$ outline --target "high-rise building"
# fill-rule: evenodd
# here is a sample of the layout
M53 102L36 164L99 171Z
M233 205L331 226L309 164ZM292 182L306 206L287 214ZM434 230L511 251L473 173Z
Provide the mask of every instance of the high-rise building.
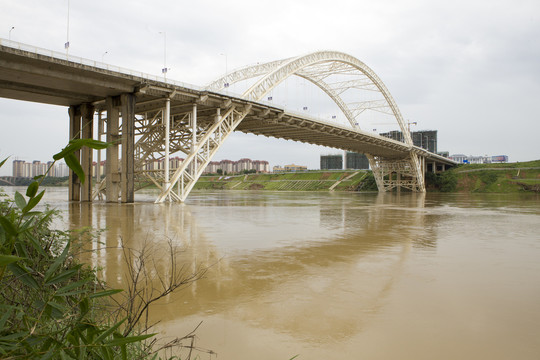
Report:
M416 131L411 133L412 139L414 145L430 151L428 152L437 153L437 130L425 130L423 131Z
M220 161L220 168L222 169L223 173L227 173L229 174L234 172L235 171L234 166L234 162L230 160L224 160Z
M339 170L343 169L343 156L340 154L333 154L331 155L321 155L320 158L320 168L326 170Z
M12 171L13 177L24 177L25 163L25 161L21 160L14 160L13 163L12 167Z
M415 131L411 132L412 141L414 145L425 149L433 153L437 153L437 130L423 130L421 131ZM397 141L404 142L403 132L395 130L388 132L378 134L380 135Z
M235 172L241 173L246 170L251 170L252 168L252 160L247 158L245 158L238 160L235 164Z
M345 162L346 164L345 168L348 169L369 169L369 161L366 155L360 153L350 152L346 152L345 156L346 158Z
M269 162L264 160L254 160L252 164L254 169L258 172L261 173L267 173L270 171Z

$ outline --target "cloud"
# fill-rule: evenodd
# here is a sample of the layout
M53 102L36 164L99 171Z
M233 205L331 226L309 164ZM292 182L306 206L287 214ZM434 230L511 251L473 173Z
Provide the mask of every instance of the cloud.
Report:
M164 61L164 37L159 32L167 32L166 61L173 79L203 86L227 71L246 65L294 56L317 50L328 49L346 52L363 61L379 75L396 100L404 117L418 123L417 129L439 129L440 149L473 155L506 153L513 160L528 160L538 158L537 135L540 131L536 105L540 87L540 43L540 2L533 0L458 1L444 2L427 0L335 1L292 1L278 0L270 2L233 0L227 1L112 1L96 0L90 5L84 2L72 0L70 5L69 53L160 76ZM55 151L42 149L63 147L67 125L66 111L1 99L0 124L12 134L32 133L31 128L39 129L48 135L34 136L30 146L13 141L5 130L0 136L0 156L7 154L37 158ZM62 52L67 36L67 1L55 0L45 3L37 0L18 2L0 0L2 11L0 15L0 36L7 39L9 28L16 26L11 35L13 40ZM230 139L226 147L232 156L247 151L240 157L253 157L249 151L259 148L269 151L266 159L274 163L301 162L318 165L319 150L281 140L279 147L255 137L257 145L244 146L245 138L241 135ZM295 109L303 102L302 90L289 90L288 105ZM316 109L318 104L309 104L309 109Z

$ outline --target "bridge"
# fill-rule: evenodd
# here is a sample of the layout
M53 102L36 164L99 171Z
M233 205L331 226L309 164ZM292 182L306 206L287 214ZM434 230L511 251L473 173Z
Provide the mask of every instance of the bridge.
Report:
M418 192L425 192L424 174L429 166L433 171L455 165L453 161L413 145L410 133L392 96L380 78L366 65L352 56L338 52L324 51L247 67L229 73L205 87L198 87L44 49L0 39L0 97L51 104L69 107L70 138L99 138L113 144L106 149L105 178L95 188L91 186L93 150L84 148L75 154L80 160L87 178L84 184L71 171L69 197L73 201L92 201L94 197L105 195L107 202L134 202L134 192L145 184L153 183L161 190L156 202L184 201L216 152L234 131L292 140L367 154L379 191L389 191L402 188ZM301 77L319 87L345 115L348 123L342 124L292 112L262 100L277 86L291 76ZM390 116L404 135L404 142L396 141L362 129L361 116L365 111L376 111ZM226 89L233 84L250 80L254 83L241 95L231 95ZM169 169L169 157L178 151L186 155L185 160L175 169ZM149 169L148 163L164 158L164 169ZM98 134L93 133L96 121ZM370 97L357 95L368 92ZM98 151L98 164L102 158Z
M0 179L0 185L16 186L15 185L15 180L16 178L9 176L1 176Z

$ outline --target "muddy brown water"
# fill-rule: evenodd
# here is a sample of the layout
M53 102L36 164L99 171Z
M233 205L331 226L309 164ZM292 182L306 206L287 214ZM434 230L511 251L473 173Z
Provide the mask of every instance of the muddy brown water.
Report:
M186 289L165 298L152 308L150 318L160 322L157 328L163 338L185 335L202 322L197 330L196 345L218 354L198 353L200 359L289 359L297 354L303 359L540 359L540 197L534 195L450 194L407 194L395 195L340 193L262 192L194 192L185 204L152 204L155 194L148 192L137 195L135 204L124 205L100 203L89 204L67 203L67 189L50 188L45 201L62 211L63 219L56 226L67 228L87 226L104 229L99 238L86 245L92 251L85 260L101 268L100 274L112 287L123 287L125 266L118 245L140 248L145 244L155 251L155 270L165 275L171 272L167 254L169 240L184 249L175 259L189 270L201 266L210 266L205 277ZM15 188L4 188L9 194Z

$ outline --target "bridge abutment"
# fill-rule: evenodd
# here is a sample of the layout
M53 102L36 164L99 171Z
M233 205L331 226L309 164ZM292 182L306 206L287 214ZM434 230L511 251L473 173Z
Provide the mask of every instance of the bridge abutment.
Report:
M81 115L80 106L70 106L68 111L69 115L69 140L80 138L81 124ZM80 180L76 174L70 169L69 174L68 196L70 201L80 201L81 189L81 185ZM75 151L74 154L78 161L80 161L80 151Z
M106 129L106 140L110 145L106 150L106 161L105 165L106 183L106 202L118 202L120 177L119 160L119 111L120 99L116 97L108 97L106 100L107 124Z
M121 177L121 203L134 203L134 167L135 129L135 107L136 99L134 94L121 94L122 130L122 140Z
M134 195L135 128L135 107L136 99L134 94L127 93L119 96L109 97L105 100L107 114L106 131L103 130L103 124L100 124L99 136L103 131L106 135L106 141L111 144L106 150L105 175L105 193L107 202L133 203ZM93 148L85 147L73 153L80 163L85 175L84 184L71 169L69 173L69 201L91 202L94 196L92 187L93 169ZM94 139L94 120L95 108L91 104L86 103L69 107L70 139ZM100 184L100 166L98 162L97 167L96 178L98 182L98 192L103 190Z

